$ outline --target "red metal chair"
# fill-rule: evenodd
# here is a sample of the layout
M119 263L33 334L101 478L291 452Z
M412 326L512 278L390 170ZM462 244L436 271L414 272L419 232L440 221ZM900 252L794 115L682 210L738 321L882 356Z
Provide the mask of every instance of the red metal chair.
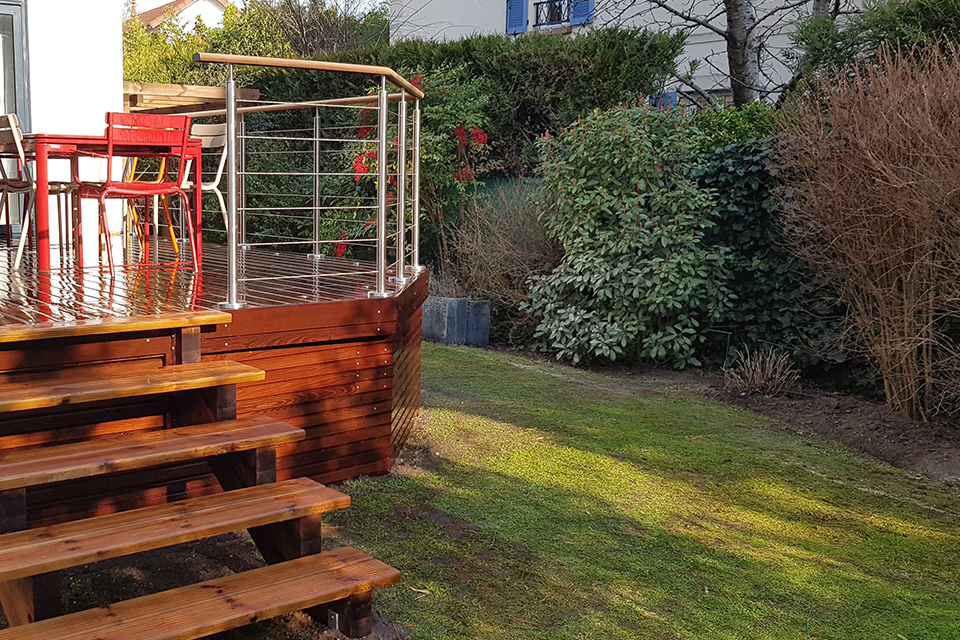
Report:
M146 199L156 195L179 195L187 212L190 207L189 200L181 185L187 164L187 150L190 128L190 118L186 116L131 113L106 113L107 163L107 180L101 183L81 183L79 191L80 198L96 198L99 202L101 229L106 249L110 273L115 273L105 203L106 199L127 199L142 198ZM126 182L113 180L113 157L167 157L166 170L157 182ZM196 234L191 214L187 216L193 266L197 270Z

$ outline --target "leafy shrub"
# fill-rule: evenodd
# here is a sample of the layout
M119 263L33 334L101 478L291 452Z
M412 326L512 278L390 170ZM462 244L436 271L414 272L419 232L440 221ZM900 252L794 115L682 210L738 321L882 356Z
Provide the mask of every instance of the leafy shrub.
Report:
M433 70L451 67L465 67L469 79L483 78L489 87L489 102L485 110L491 134L509 173L532 174L538 159L535 142L546 131L554 132L595 108L606 109L656 91L675 70L675 59L684 46L685 36L681 33L670 34L636 29L596 29L573 38L552 34L535 33L521 39L495 35L470 37L451 42L403 41L393 45L346 52L331 59L340 62L383 65L398 69L413 69L429 78Z
M849 20L841 21L828 16L815 17L800 25L794 39L800 55L794 54L796 65L806 72L836 69L856 63L874 61L883 44L903 52L918 51L939 44L960 41L960 3L953 0L870 0L862 13Z
M725 109L721 111L705 110L698 111L693 117L694 125L701 134L698 148L703 152L708 153L722 147L737 143L745 143L751 140L762 140L772 134L775 128L773 107L759 101L742 107Z
M722 249L725 253L729 278L726 284L738 302L725 312L717 328L710 354L724 361L734 356L734 345L745 344L755 349L762 346L773 346L787 351L796 362L812 373L814 368L820 373L848 358L837 346L841 311L819 291L818 277L784 245L778 223L779 205L774 193L780 182L772 172L773 160L768 141L752 140L730 144L704 155L694 174L700 186L710 190L716 204L710 216L714 225L705 231L703 244Z
M541 143L544 189L557 195L555 206L545 218L549 234L561 244L566 255L552 274L534 278L529 309L541 321L537 331L545 346L576 362L586 359L668 362L679 368L700 363L695 354L696 345L704 340L704 328L721 317L731 304L723 250L702 244L712 204L708 193L689 178L697 140L688 117L678 112L658 112L643 105L594 112L557 136L545 136Z

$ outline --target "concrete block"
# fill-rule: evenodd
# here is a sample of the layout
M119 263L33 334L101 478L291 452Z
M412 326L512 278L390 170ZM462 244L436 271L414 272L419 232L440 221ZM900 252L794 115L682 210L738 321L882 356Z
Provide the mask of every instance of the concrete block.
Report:
M487 346L489 342L490 316L490 301L472 302L465 298L428 297L423 306L422 335L423 339L442 343L472 346Z

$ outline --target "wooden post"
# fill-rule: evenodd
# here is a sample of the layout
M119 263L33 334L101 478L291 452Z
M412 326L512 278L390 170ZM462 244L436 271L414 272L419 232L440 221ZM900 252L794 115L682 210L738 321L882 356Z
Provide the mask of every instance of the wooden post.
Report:
M372 591L356 594L344 599L309 609L306 612L323 624L327 624L331 617L330 612L336 614L339 631L348 637L357 638L368 635L372 632Z

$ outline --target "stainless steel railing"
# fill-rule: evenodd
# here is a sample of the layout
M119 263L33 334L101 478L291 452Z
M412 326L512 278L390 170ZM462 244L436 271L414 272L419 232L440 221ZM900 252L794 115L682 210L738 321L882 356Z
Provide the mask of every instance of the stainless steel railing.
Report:
M196 60L228 64L225 111L192 114L227 116L227 164L225 168L227 213L225 236L228 249L228 291L222 306L233 309L243 307L243 283L316 277L316 273L248 276L243 272L243 251L255 248L308 252L316 260L341 259L327 276L373 276L370 297L387 297L419 270L420 153L421 91L388 68L307 61L197 54ZM269 66L379 75L379 89L375 95L325 99L296 103L237 103L233 64L257 64ZM400 93L388 93L388 83L398 86ZM409 101L414 103L413 116L409 117ZM367 119L375 114L375 124Z

